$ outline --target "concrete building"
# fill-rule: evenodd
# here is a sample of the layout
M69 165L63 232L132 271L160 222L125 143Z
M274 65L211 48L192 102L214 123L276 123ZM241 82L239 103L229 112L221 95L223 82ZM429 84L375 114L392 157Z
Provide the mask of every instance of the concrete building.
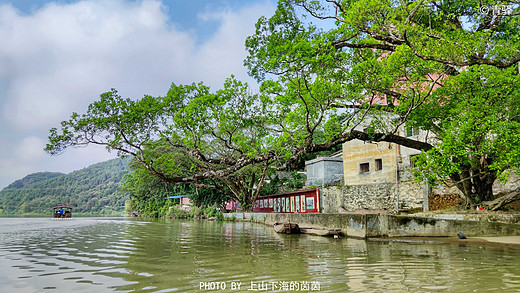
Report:
M393 210L402 209L427 208L428 187L423 183L415 181L410 169L413 165L413 157L418 155L421 151L386 142L366 142L358 140L353 140L343 144L343 169L344 173L343 206L346 210L367 209L384 209ZM413 129L406 130L404 126L398 131L400 135L422 140L426 139L426 133L421 133ZM357 128L362 131L362 126Z
M334 184L340 184L341 180L344 175L343 168L343 153L341 151L331 156L322 156L312 160L305 162L306 168L306 186L324 186Z

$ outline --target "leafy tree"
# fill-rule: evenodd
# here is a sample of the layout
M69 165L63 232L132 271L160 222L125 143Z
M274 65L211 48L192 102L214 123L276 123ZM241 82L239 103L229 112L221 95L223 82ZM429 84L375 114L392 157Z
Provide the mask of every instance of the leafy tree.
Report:
M433 181L450 178L464 194L469 203L475 204L492 199L492 185L497 177L506 178L508 170L518 170L517 150L518 142L517 130L518 80L517 64L520 60L520 13L518 2L508 1L338 1L280 0L275 14L270 18L262 18L257 22L255 34L245 42L250 54L245 62L252 76L263 82L263 89L282 106L281 111L290 111L291 115L278 115L279 119L290 118L294 123L283 129L286 140L299 147L300 152L292 152L293 160L305 152L321 151L351 139L392 142L424 151L418 163L420 173ZM430 132L426 142L399 136L397 131L405 122ZM353 129L371 115L371 133L364 134ZM499 204L487 203L490 208L499 208L505 202L519 198L517 193ZM507 13L498 13L492 9L498 5L509 5ZM321 28L308 21L309 17L317 21L329 21ZM326 135L321 143L314 134L321 129ZM351 114L348 119L339 120L339 114L346 111Z
M205 207L211 206L215 204L222 206L230 199L216 188L200 188L195 185L186 183L172 183L166 182L153 175L149 172L139 163L130 164L133 171L125 176L122 187L122 191L129 194L129 199L125 205L128 212L137 211L141 214L158 217L166 215L170 206L172 200L166 199L168 196L177 195L188 195L195 205Z
M77 147L92 144L104 145L110 150L115 150L122 155L131 155L153 175L167 183L189 183L196 184L200 187L218 188L222 193L239 202L246 209L252 208L252 204L262 188L266 175L271 170L267 167L276 160L276 153L269 148L269 130L263 127L266 115L266 105L261 103L258 97L248 92L247 85L231 78L226 81L223 89L213 93L204 84L172 85L167 95L163 97L146 96L136 101L121 98L115 90L102 94L100 100L91 104L86 114L81 115L73 113L70 120L62 122L61 130L52 129L46 150L52 154L59 154L68 147Z
M252 76L262 82L262 96L249 93L246 85L230 78L221 90L212 93L204 84L173 85L165 97L146 96L139 100L121 99L115 90L101 95L100 101L92 103L85 115L73 114L70 120L62 122L61 132L52 128L47 151L56 154L71 146L83 146L91 143L105 145L109 149L134 156L150 173L164 181L208 184L203 180L213 180L212 187L227 186L221 190L248 209L261 190L270 169L295 169L303 157L311 153L327 151L348 140L387 141L424 151L423 158L418 162L422 172L431 172L430 179L444 179L446 175L453 180L473 205L490 198L494 178L507 176L507 170L516 170L514 145L518 145L515 137L516 115L506 116L505 109L516 109L518 73L513 69L520 60L518 4L514 2L444 1L417 2L373 0L367 1L331 1L281 0L272 18L261 18L256 25L256 33L245 41L250 56L244 61ZM398 131L406 122L433 133L426 142L401 136ZM457 114L455 93L460 93L468 84L473 92L465 95L469 102L462 115ZM509 15L496 15L491 11L482 14L482 6L511 4ZM488 89L492 87L491 72L498 75L496 80L507 96L493 94ZM365 133L353 129L371 115L371 131ZM317 20L330 20L326 30L308 22L305 15ZM487 121L485 129L472 132L471 121ZM492 120L495 113L507 118L502 124ZM478 111L478 104L484 101L489 111ZM469 146L463 151L458 150L462 145ZM504 150L503 144L511 146Z
M519 165L520 121L520 79L515 68L503 69L483 65L473 66L445 82L443 87L437 90L426 107L421 107L411 115L418 125L433 132L438 140L435 147L424 153L418 158L421 174L432 182L449 176L464 194L469 202L474 203L494 200L492 186L497 178L506 179L511 170L518 170ZM485 203L489 208L497 208L496 203ZM515 195L508 200L515 200Z

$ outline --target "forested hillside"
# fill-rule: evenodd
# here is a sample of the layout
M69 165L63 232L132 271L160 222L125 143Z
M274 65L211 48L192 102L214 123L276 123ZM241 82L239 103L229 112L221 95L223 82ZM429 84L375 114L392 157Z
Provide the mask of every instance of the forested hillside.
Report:
M48 214L52 212L52 207L58 205L69 205L73 207L73 213L110 214L123 211L127 195L120 192L121 183L124 175L130 172L129 164L130 159L117 159L95 164L83 169L66 174L49 172L34 173L14 182L0 191L0 214Z

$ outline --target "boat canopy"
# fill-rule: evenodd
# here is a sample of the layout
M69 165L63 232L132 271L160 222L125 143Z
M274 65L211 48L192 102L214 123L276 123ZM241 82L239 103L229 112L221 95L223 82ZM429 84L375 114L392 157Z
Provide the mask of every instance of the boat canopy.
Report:
M165 198L167 199L172 199L181 198L188 197L188 195L174 195L176 196L171 196Z
M56 206L52 209L58 209L63 208L72 209L72 207L68 206Z

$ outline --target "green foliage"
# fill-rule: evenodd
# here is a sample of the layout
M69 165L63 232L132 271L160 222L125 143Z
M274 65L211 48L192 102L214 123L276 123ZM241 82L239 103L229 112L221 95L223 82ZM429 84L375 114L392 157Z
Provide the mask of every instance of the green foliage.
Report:
M70 119L62 122L61 129L51 128L47 152L57 155L68 147L79 147L94 143L133 157L145 168L129 177L127 191L132 194L129 205L154 217L167 213L165 197L177 188L187 191L186 183L204 188L191 193L194 199L205 206L228 196L248 210L260 192L275 191L274 183L263 191L265 179L273 176L273 169L298 170L307 155L330 151L347 141L354 139L395 142L407 147L428 151L416 162L431 180L449 175L472 202L489 197L493 180L518 163L516 113L518 78L514 69L520 60L520 28L518 3L505 1L423 1L417 2L373 0L365 1L338 1L280 0L273 16L259 18L254 35L245 40L249 55L245 61L251 75L261 82L260 94L252 94L246 84L231 77L224 84L222 89L212 91L202 83L185 85L172 84L166 96L124 100L115 89L101 95L99 100L91 104L85 114L73 113ZM405 123L432 132L436 141L421 141L398 135ZM512 4L513 14L501 16L480 12L483 5ZM315 20L334 21L319 27L307 19ZM368 125L367 134L355 129L362 123ZM493 92L494 87L501 89L499 94ZM296 181L286 185L300 186Z
M49 179L64 175L63 173L55 172L40 172L36 173L30 174L19 180L17 180L6 187L6 188L11 189L19 189L32 184Z
M125 209L129 213L136 211L139 215L156 217L160 217L172 215L176 217L180 215L187 216L178 208L170 212L170 207L174 207L179 204L179 199L165 199L169 196L176 195L188 195L190 199L196 206L206 208L215 204L222 205L230 199L218 189L210 187L199 187L186 183L168 183L153 175L140 164L134 161L132 165L132 172L126 175L123 182L122 190L130 196Z
M473 181L480 180L486 185L492 184L497 177L501 179L507 178L508 172L520 169L520 135L520 90L520 77L516 72L516 68L502 69L483 65L469 68L445 83L444 87L436 91L431 101L427 107L421 108L412 115L418 125L426 129L433 129L439 141L436 148L422 154L418 159L418 175L428 178L432 182L449 176L461 180L459 175L467 171L469 176L473 176ZM467 182L460 182L461 189L478 188L480 186L469 186ZM484 199L476 195L469 200L477 203Z
M260 194L263 195L267 195L281 193L301 189L305 186L306 177L296 171L291 172L277 173L270 178L269 183L266 183Z
M61 130L51 128L47 150L50 154L59 154L66 148L84 146L92 143L104 145L110 150L117 150L119 154L127 154L133 156L144 168L129 178L130 184L127 189L132 195L133 204L138 210L151 214L164 206L163 196L171 191L170 183L178 183L185 189L184 183L204 185L203 189L189 192L198 204L206 205L215 203L220 204L224 199L231 198L241 203L243 207L250 207L262 186L265 175L271 170L266 167L275 161L273 149L269 139L270 130L264 126L269 118L268 106L259 96L249 92L247 85L231 77L224 84L224 88L214 92L202 84L180 85L173 84L165 97L154 97L146 96L138 100L125 99L119 96L115 90L102 94L99 101L92 103L85 114L81 115L74 113L68 121L63 121ZM162 186L157 193L151 185ZM155 181L144 173L155 176Z
M497 176L505 180L509 170L518 169L518 63L520 59L520 5L514 1L420 1L415 2L374 0L366 1L336 1L280 0L276 11L272 17L258 19L255 34L247 39L246 44L249 54L245 62L252 76L263 82L261 89L270 94L273 104L280 105L280 112L291 112L286 115L276 115L278 120L289 119L279 145L304 145L311 153L354 138L372 141L388 141L425 151L418 159L419 175L433 181L450 178L472 203L491 199L493 183ZM424 142L400 136L398 131L405 123L429 132L428 141ZM492 8L497 5L509 5L511 10L508 15L498 15ZM368 126L368 133L362 134L352 129L362 123ZM314 21L329 21L321 31L309 18ZM350 112L350 116L340 119L338 107Z
M109 161L92 165L86 168L67 174L45 172L32 174L14 182L0 191L0 201L5 214L35 214L42 215L52 213L52 207L59 205L68 205L73 207L73 214L102 214L106 215L121 214L128 195L119 192L123 176L130 171L128 164L130 159L114 159Z

